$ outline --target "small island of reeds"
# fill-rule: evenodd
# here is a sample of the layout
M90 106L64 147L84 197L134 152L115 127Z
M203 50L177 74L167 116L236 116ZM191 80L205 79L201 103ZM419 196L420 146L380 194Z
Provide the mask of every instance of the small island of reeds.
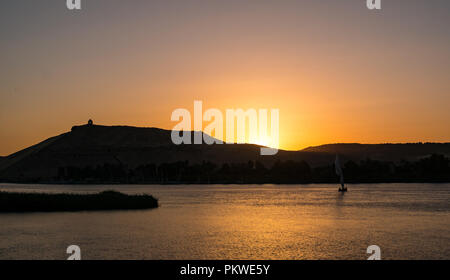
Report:
M158 208L158 200L152 196L146 194L138 195L129 195L114 191L105 191L94 194L73 194L65 193L61 194L41 193L26 193L4 192L0 191L0 212L45 212L68 211L88 211L111 210L122 210L143 209Z

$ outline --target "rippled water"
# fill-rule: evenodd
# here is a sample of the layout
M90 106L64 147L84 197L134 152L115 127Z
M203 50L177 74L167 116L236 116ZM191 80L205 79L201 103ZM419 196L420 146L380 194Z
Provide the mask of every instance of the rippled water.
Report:
M96 192L101 190L112 189L128 193L150 193L159 199L161 207L152 210L57 213L0 214L0 259L67 259L66 247L73 244L80 246L82 259L367 259L366 250L369 245L379 245L382 259L450 259L450 184L389 184L349 185L349 192L344 195L338 194L336 185L226 185L132 186L121 185L101 186L16 185L0 184L0 190L52 192Z

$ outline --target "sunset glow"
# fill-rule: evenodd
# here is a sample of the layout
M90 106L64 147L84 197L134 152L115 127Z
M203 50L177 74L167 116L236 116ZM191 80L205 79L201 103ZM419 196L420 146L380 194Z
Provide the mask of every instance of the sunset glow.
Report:
M440 1L441 5L425 6L425 1L394 1L378 12L369 11L361 1L331 1L326 5L313 1L276 1L251 1L247 6L238 1L176 1L136 1L132 6L120 1L95 1L89 4L89 9L73 12L62 6L46 4L27 5L9 1L0 12L1 26L16 26L16 31L0 28L0 60L2 65L0 76L0 155L7 155L47 138L70 130L72 125L85 123L90 117L98 124L144 126L172 129L174 123L170 121L171 112L178 107L192 109L193 100L202 100L207 107L223 110L230 108L278 108L280 112L280 149L298 150L312 145L341 142L382 143L386 142L449 141L450 101L448 74L450 70L448 1ZM256 143L267 144L269 139L259 139ZM24 14L19 21L13 14ZM415 14L421 14L420 18L411 18Z
M108 274L165 279L288 279L309 275L332 278L338 275L361 277L358 267L374 278L387 277L395 266L403 279L424 272L434 259L432 273L446 275L445 261L450 257L450 0L46 0L3 0L0 7L0 263L13 275L28 272L80 277ZM54 274L50 266L84 260L73 269ZM89 264L91 260L127 260L122 262ZM56 260L37 265L24 260ZM401 260L401 265L392 265L390 261Z

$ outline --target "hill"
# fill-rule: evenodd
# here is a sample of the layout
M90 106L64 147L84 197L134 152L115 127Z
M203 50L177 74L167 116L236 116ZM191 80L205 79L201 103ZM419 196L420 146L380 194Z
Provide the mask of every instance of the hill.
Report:
M450 143L382 144L333 144L307 148L300 151L288 151L280 150L276 156L260 156L260 146L247 144L228 145L224 144L202 145L174 145L171 140L171 131L157 128L145 128L121 126L83 125L73 127L71 131L50 138L37 144L8 156L0 158L0 181L19 182L48 182L57 181L66 174L68 169L77 170L110 166L120 166L120 170L134 170L150 164L159 165L167 163L184 162L191 164L200 164L206 162L211 162L218 166L225 164L246 164L250 161L258 162L267 167L272 166L277 162L284 161L306 162L309 166L314 167L329 165L333 164L336 152L340 154L343 161L352 160L356 162L368 158L379 160L397 162L403 160L416 160L434 154L450 155ZM103 168L101 172L113 172L111 167Z
M394 144L389 143L383 144L369 144L347 143L342 144L329 144L318 146L309 147L301 151L306 152L332 154L338 154L342 155L347 159L358 161L362 159L368 158L385 161L391 161L395 162L401 160L415 161L432 154L440 154L448 156L450 155L450 143L416 143Z
M132 169L140 165L151 163L158 164L167 162L184 161L192 162L213 161L218 163L247 161L260 159L259 146L253 145L174 145L171 140L171 131L155 128L143 128L124 126L81 125L72 127L71 131L48 139L42 142L3 158L0 162L0 178L7 181L50 180L56 176L60 167L77 167L96 166L108 164L125 166Z

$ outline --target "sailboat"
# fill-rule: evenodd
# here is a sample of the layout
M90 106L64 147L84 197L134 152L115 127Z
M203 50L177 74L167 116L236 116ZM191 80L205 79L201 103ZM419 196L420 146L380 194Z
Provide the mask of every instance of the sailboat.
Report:
M344 178L342 169L340 163L339 156L337 153L335 161L335 170L337 175L340 176L340 183L341 185L338 190L340 192L347 192L347 189L344 184Z

